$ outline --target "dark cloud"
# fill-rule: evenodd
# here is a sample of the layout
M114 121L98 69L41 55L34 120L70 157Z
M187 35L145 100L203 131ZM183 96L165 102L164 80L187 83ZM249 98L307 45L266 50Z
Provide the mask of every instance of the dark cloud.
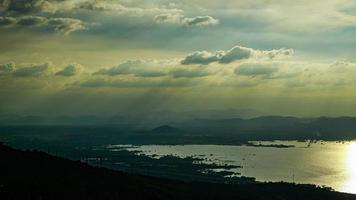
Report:
M46 28L53 31L65 34L69 34L75 31L84 30L86 29L86 24L82 21L78 19L68 18L50 18L39 16L23 16L18 18L8 17L0 17L0 27L3 26L12 27L16 26L29 27L35 27Z
M99 11L114 11L120 14L139 15L152 14L174 12L182 12L181 10L172 8L154 7L147 8L135 7L130 7L123 4L119 1L105 0L0 0L0 11L3 10L3 12L21 14L48 14L61 13L80 10Z
M86 24L79 19L67 18L58 16L64 16L64 11L69 11L75 8L75 6L78 2L73 1L59 0L0 0L0 16L0 26L7 27L37 27L44 28L65 34L69 34L70 33L78 30L82 30L86 28ZM55 14L56 11L62 11Z
M25 16L20 18L19 18L17 22L17 25L24 26L39 26L44 24L47 23L47 18L43 17L35 16Z
M81 66L77 64L72 64L70 65L69 65L63 69L55 73L55 75L60 76L76 76L74 75L78 74L79 70L80 70Z
M2 4L6 12L12 12L26 14L30 13L47 12L53 12L55 11L55 7L52 3L51 1L43 0L3 0L3 2Z
M11 17L4 17L0 16L0 27L3 26L10 26L14 25L17 21L15 18Z
M49 63L43 63L45 64L41 64L33 65L28 67L24 67L16 69L13 74L18 77L35 77L43 75L47 73L49 69L51 64Z

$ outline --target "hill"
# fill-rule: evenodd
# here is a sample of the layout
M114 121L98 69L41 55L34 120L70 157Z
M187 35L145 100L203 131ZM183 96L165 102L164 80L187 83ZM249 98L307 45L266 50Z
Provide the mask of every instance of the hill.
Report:
M356 139L356 117L345 117L329 118L325 117L315 118L300 118L290 117L268 116L261 117L248 119L233 118L231 119L197 119L175 124L176 127L183 129L193 134L198 135L202 133L206 135L224 137L225 136L241 140L305 140L309 139L324 140L351 140Z
M183 131L179 129L168 125L161 125L163 126L159 126L151 130L153 131L150 132L157 133L167 134L174 133L179 133Z

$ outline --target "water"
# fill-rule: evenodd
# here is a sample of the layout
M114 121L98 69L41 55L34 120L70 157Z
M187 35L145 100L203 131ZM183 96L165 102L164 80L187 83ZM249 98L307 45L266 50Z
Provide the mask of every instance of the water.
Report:
M206 158L206 162L224 163L243 166L242 169L236 167L235 172L240 172L242 176L254 177L259 181L281 181L313 184L330 187L338 191L356 194L356 142L347 142L343 143L333 142L322 142L314 143L309 146L307 142L285 141L278 141L274 142L264 142L261 144L276 144L293 145L296 147L288 148L262 147L244 146L214 145L144 145L127 149L138 151L146 155L154 157L168 155L172 155L180 157L186 157L191 156L195 157Z

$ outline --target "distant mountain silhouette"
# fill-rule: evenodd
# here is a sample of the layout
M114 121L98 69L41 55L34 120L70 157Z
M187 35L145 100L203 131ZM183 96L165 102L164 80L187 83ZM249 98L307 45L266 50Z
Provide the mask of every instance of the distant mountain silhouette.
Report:
M299 118L291 117L269 116L248 119L232 118L234 119L220 119L216 120L212 119L197 119L175 124L176 127L181 128L189 132L198 134L202 133L219 137L228 135L243 140L268 140L281 139L279 140L302 139L341 140L347 140L356 139L356 117L346 117L330 118L326 117L314 118Z
M173 127L168 125L161 125L163 126L159 126L151 130L153 131L150 132L159 133L168 133L166 134L173 133L177 133L182 132L182 130L178 128Z
M321 200L356 200L356 195L337 193L325 188L320 188L310 185L298 185L282 183L263 183L237 185L229 184L218 184L194 182L185 182L133 175L111 170L89 166L80 162L51 156L42 152L34 151L19 151L0 144L0 200L21 199L28 199L61 200L65 199L86 200L110 200L114 199L151 200L182 200L205 199L209 200L216 199L266 200L279 199L291 200L298 199Z
M265 116L248 119L237 118L221 119L194 119L182 121L174 121L156 124L143 124L128 120L124 117L117 116L110 118L100 118L93 116L69 117L58 117L58 124L51 124L54 118L39 118L35 116L19 117L15 115L0 116L0 139L4 140L3 135L13 138L13 135L23 136L27 137L32 134L41 135L41 138L54 136L54 134L63 139L63 135L70 135L71 137L89 134L98 141L113 140L120 143L151 144L185 144L189 143L196 144L240 144L246 141L257 140L352 140L356 139L356 117L335 117L303 118L276 116ZM28 124L20 124L25 120Z
M73 130L77 127L95 127L95 129L103 128L107 132L114 129L119 129L123 132L146 132L147 136L157 135L162 136L171 134L184 132L187 135L209 135L215 137L232 137L236 140L271 140L278 139L282 140L286 139L301 140L310 139L333 140L347 140L356 139L356 117L332 117L302 118L283 116L263 116L249 119L241 118L214 118L214 114L209 118L189 118L190 114L185 117L175 118L174 115L166 115L164 113L152 113L149 119L141 123L142 120L138 120L140 116L122 116L118 115L109 117L91 115L77 116L53 116L49 117L41 116L23 116L11 114L4 115L0 115L0 132L9 127L15 128L22 127L26 130L26 126L46 126L48 130L52 126L62 126L69 130L71 126ZM89 132L94 132L91 128ZM98 131L103 133L103 130Z

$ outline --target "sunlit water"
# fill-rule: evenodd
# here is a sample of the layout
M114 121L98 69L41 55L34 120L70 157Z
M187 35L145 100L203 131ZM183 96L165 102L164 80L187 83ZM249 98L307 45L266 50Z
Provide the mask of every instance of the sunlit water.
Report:
M243 166L243 169L233 169L237 172L244 176L254 177L260 181L281 181L301 183L307 183L330 187L338 191L356 194L356 142L336 143L338 142L320 142L311 144L308 148L308 143L291 141L285 142L277 142L273 143L293 145L297 147L289 148L259 147L243 146L209 145L178 145L174 146L168 145L147 145L130 148L132 150L137 150L149 156L155 156L172 155L180 157L184 157L191 156L195 157L206 158L208 162L214 162L220 164L224 163Z

